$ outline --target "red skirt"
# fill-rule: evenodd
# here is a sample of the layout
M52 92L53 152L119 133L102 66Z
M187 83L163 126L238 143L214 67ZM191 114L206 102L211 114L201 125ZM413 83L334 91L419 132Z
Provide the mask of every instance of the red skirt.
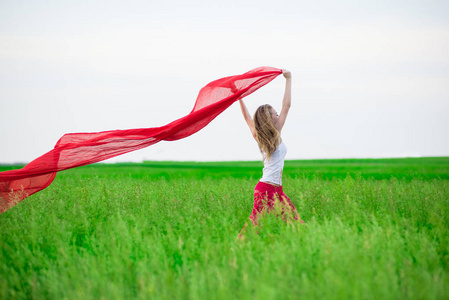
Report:
M299 214L297 213L296 209L293 204L287 196L283 191L282 186L278 186L272 185L264 182L260 182L255 186L254 197L254 204L252 212L250 218L253 224L257 226L257 217L265 210L268 214L272 209L276 202L279 201L281 205L288 205L291 210L295 220L300 220Z

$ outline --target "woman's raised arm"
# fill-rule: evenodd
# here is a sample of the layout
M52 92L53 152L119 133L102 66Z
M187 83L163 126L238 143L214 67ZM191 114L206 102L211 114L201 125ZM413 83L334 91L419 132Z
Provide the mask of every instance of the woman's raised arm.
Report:
M256 133L253 120L250 114L249 113L247 108L243 101L244 100L239 99L241 110L245 120L247 123L254 138L256 139Z
M286 83L284 95L282 105L281 113L280 113L278 121L276 125L279 132L281 132L282 129L285 123L289 110L291 106L291 72L285 69L283 69L283 74L286 79Z

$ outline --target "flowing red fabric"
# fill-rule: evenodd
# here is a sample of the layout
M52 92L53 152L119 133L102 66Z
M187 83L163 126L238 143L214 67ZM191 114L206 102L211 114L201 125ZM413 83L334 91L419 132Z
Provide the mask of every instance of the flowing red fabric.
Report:
M21 169L0 172L0 213L4 212L27 197L49 186L55 177L56 172L105 160L126 153L147 147L163 140L172 141L190 136L203 128L238 99L249 95L281 74L282 70L270 67L260 67L243 74L227 77L213 81L201 89L198 96L193 109L189 114L162 127L108 131L93 133L75 133L65 134L56 144L54 149L34 160Z

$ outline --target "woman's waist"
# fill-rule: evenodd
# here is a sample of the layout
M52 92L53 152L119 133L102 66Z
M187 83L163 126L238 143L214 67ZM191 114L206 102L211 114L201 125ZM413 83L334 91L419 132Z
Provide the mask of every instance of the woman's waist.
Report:
M268 181L263 181L263 179L261 179L257 185L258 186L262 186L268 188L278 188L282 189L282 185L274 182Z

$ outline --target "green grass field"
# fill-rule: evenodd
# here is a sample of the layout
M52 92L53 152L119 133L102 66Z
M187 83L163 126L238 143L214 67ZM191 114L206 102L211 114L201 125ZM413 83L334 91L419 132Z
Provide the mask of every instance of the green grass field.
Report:
M284 172L284 189L307 224L285 223L271 214L263 218L258 228L249 227L244 241L235 239L251 213L254 187L261 175L262 162L238 162L204 163L182 162L147 162L140 164L98 164L60 172L48 188L26 199L0 216L0 299L289 299L449 299L449 157L431 158L286 161ZM19 166L2 166L0 171L15 168Z

